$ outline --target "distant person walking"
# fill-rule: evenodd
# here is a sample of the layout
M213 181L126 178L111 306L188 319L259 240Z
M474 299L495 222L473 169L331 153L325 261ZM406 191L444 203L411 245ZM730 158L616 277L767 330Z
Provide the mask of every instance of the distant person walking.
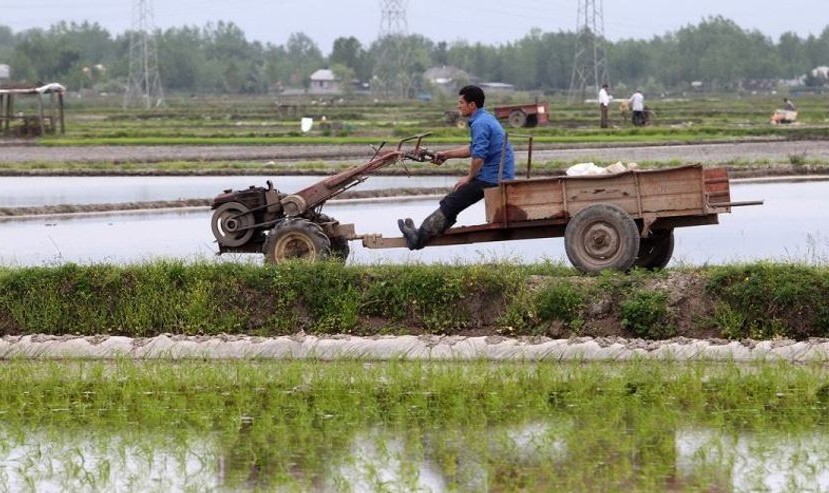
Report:
M608 93L608 84L603 84L599 92L598 97L600 109L600 128L609 128L608 119L608 109L610 102L611 97Z
M632 112L632 122L634 126L644 126L646 122L645 115L644 97L638 88L633 94L629 100L629 102Z

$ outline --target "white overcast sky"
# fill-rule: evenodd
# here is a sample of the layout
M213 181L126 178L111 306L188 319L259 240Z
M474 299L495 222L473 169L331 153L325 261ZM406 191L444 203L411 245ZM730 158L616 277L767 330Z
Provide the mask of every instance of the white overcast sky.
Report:
M291 33L302 31L314 40L325 55L329 54L334 40L339 37L356 36L366 47L378 36L381 20L381 0L147 0L153 8L155 26L161 28L192 26L202 27L212 21L232 21L244 31L248 40L283 45ZM646 39L698 23L708 16L720 15L735 22L744 29L756 29L777 40L782 33L792 31L803 37L820 34L829 23L829 0L604 0L604 27L606 37L614 41L627 38ZM535 26L546 32L575 31L579 0L405 0L409 33L422 35L434 41L454 41L460 39L494 45L519 40ZM114 36L132 27L132 8L140 0L0 0L0 23L18 32L34 27L47 28L60 20L97 22Z

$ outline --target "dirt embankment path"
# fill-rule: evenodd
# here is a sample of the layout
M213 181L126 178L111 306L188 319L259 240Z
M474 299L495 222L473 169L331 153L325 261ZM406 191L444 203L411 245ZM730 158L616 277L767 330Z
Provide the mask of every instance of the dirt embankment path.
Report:
M140 162L146 163L170 161L266 161L283 162L317 160L354 160L361 162L373 155L369 145L282 145L216 146L121 146L47 147L31 145L8 144L0 146L0 163L53 162L110 162L117 163ZM829 160L829 141L752 141L744 142L708 143L688 145L620 145L598 146L567 146L555 144L535 144L532 159L538 161L552 160L575 163L589 161L606 164L618 161L631 162L676 160L683 163L721 164L730 162L751 163L791 163L794 156L798 160ZM518 144L519 159L524 159L526 147ZM434 148L447 147L434 144Z

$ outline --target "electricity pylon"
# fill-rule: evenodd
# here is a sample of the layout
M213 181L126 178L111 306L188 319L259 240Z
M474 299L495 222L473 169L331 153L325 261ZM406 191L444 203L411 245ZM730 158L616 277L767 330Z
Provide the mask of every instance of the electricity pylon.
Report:
M160 106L164 100L162 84L158 68L158 59L154 33L153 16L151 0L134 0L133 9L132 31L130 33L129 71L123 105L125 109L134 102L138 102L148 109L154 106Z
M579 96L583 100L588 88L593 90L594 95L598 93L599 87L605 83L610 84L608 73L606 54L604 46L603 0L579 0L577 19L577 38L573 69L570 86L569 99L571 103Z
M387 97L392 96L406 98L414 78L408 72L408 62L409 56L405 41L408 31L406 16L406 0L380 0L381 12L381 23L378 38L380 44L380 53L375 65L371 86L375 95Z
M381 4L381 25L379 35L379 39L389 35L407 35L408 31L406 15L406 0L380 0Z

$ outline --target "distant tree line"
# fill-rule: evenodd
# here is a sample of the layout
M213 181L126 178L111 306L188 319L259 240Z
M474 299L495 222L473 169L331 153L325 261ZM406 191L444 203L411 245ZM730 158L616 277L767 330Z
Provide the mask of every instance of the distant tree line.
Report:
M200 27L178 27L156 32L159 69L165 90L196 93L265 93L287 87L307 87L311 72L328 66L344 81L370 81L379 74L395 72L405 96L427 89L420 75L430 66L454 66L482 80L510 83L518 89L554 93L569 88L577 36L572 32L544 32L536 28L515 42L499 45L462 42L435 42L417 34L395 39L378 39L366 47L354 37L336 38L331 53L326 57L310 37L300 32L292 34L284 46L247 40L241 28L230 22L219 22ZM829 26L818 36L801 37L789 31L775 41L757 30L745 30L724 17L712 17L653 39L629 39L605 43L611 84L640 87L652 93L687 88L692 81L700 81L706 88L718 90L740 89L746 81L792 79L810 73L817 66L829 65ZM11 66L14 80L60 82L75 90L89 88L104 91L121 91L128 74L130 31L114 37L98 24L61 22L47 29L31 29L16 33L0 24L0 62ZM824 85L827 81L819 76L808 75L806 85Z

